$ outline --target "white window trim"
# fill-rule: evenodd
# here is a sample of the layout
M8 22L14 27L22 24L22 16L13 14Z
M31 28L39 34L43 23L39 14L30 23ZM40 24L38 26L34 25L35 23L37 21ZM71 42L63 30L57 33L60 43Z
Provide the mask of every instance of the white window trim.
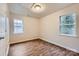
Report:
M15 25L13 20L13 25L14 29L13 27L13 33L16 34L20 34L24 33L24 26L23 22L24 24L23 20L19 19L13 19L16 20L21 20L23 25L22 24L23 28L22 27L23 30L19 32L15 31L14 27L15 29Z
M60 27L62 24L60 22L59 25L59 35L69 36L73 37L77 37L77 29L76 31L77 27L77 23L76 20L77 22L76 18L77 20L76 16L78 16L74 13L72 13L74 17L75 22L73 23L75 24L63 24L65 25L74 25L75 27L74 26L75 33L71 35L72 34L67 34L61 33L60 28ZM64 15L63 14L63 16L64 16ZM60 15L60 17L61 17L61 16Z

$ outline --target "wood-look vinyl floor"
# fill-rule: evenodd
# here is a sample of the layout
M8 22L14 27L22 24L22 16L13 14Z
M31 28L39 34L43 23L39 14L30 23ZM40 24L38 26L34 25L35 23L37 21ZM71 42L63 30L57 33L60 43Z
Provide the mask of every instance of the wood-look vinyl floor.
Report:
M79 56L79 54L66 49L55 45L53 44L51 44L42 40L38 39L39 40L34 40L26 42L15 44L10 46L9 55L10 56Z

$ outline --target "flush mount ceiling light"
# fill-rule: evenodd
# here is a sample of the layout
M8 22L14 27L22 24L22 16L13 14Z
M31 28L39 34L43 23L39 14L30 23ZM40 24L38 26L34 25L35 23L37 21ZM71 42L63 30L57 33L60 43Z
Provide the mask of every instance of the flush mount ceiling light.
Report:
M31 8L33 12L38 13L39 13L45 10L45 6L46 8L45 4L35 3L33 3Z

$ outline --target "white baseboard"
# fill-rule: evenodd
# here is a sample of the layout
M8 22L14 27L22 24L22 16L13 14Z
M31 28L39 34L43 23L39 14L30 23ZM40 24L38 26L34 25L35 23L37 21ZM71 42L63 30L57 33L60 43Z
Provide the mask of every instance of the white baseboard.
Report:
M32 40L39 39L37 38L27 38L29 39L25 40L14 42L10 42L10 44L13 44L23 42Z
M48 40L44 38L39 38L41 39L48 42L52 44L54 44L67 49L77 53L79 53L79 50L74 49L66 46L64 46L55 42L48 41Z

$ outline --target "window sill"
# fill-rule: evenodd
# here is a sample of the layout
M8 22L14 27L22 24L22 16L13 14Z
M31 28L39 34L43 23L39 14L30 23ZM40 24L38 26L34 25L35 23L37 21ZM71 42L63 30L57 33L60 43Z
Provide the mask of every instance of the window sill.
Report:
M77 37L76 33L75 35L65 34L58 34L60 35L72 37Z

